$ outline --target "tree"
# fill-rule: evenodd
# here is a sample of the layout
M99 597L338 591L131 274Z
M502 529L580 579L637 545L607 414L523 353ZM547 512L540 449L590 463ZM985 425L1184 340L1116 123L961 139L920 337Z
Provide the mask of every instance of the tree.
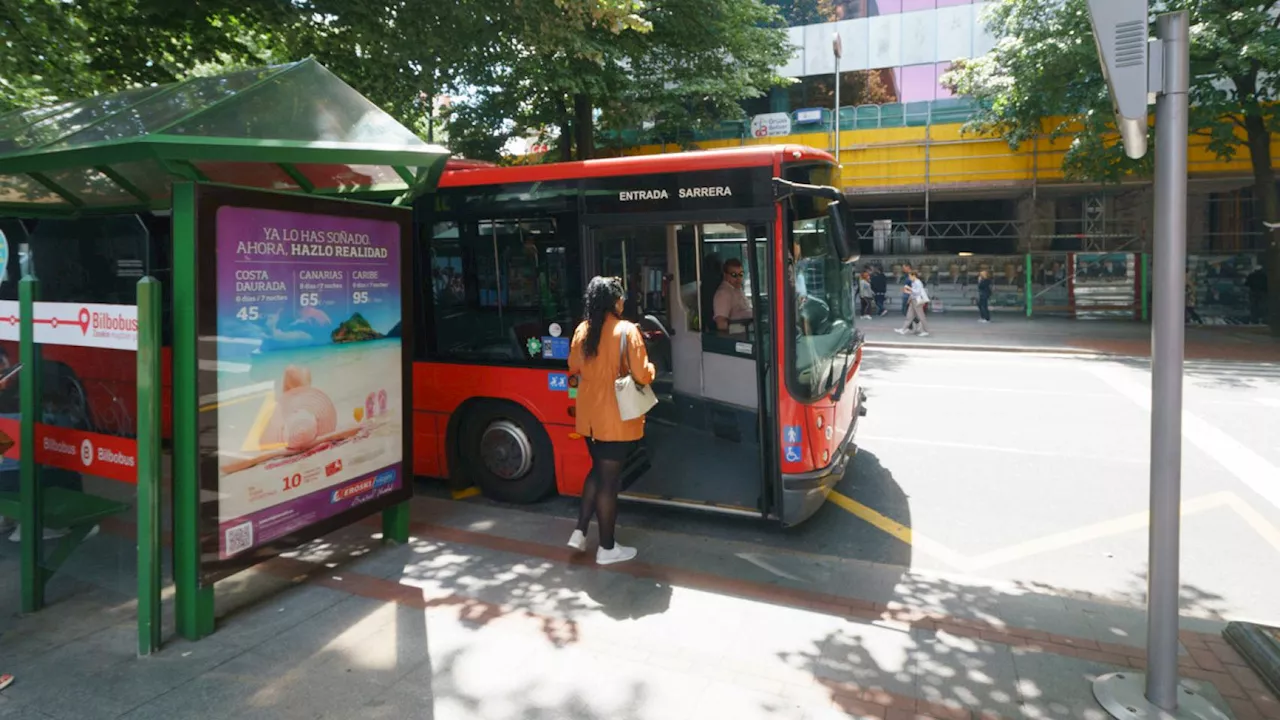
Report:
M655 122L657 131L672 134L743 116L739 101L758 96L780 81L774 69L785 62L791 51L777 11L758 0L666 0L645 7L637 1L629 23L582 23L569 34L553 29L547 34L509 27L510 40L497 43L503 54L486 59L467 100L455 106L450 129L455 145L476 156L491 156L503 138L534 133L556 134L561 159L592 157L597 129L618 131L637 128L644 122ZM541 16L554 22L555 12Z
M1001 39L987 56L961 64L944 79L956 92L978 99L981 110L968 129L1002 136L1014 147L1045 133L1053 139L1070 139L1063 170L1072 179L1116 181L1125 176L1149 174L1151 153L1140 162L1125 157L1113 124L1113 117L1090 26L1086 0L1000 0L987 19L990 30ZM1190 4L1192 73L1190 126L1193 133L1208 139L1208 148L1221 159L1230 159L1243 149L1249 153L1257 205L1263 222L1280 222L1280 203L1271 153L1271 138L1280 127L1275 101L1280 87L1280 1L1199 0ZM1273 287L1280 278L1280 232L1266 228L1265 264ZM1268 300L1272 333L1280 337L1280 292L1272 291ZM1153 2L1152 16L1183 7L1169 3Z

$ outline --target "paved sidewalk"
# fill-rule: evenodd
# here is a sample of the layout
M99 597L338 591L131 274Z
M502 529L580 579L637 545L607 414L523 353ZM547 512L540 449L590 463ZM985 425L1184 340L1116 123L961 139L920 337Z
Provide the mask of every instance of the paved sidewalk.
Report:
M0 718L166 718L377 718L451 720L458 718L690 719L723 718L996 720L1000 718L1105 718L1092 698L1089 679L1101 673L1142 667L1143 611L1044 588L989 584L826 556L797 554L703 537L620 528L621 537L641 547L641 561L601 569L562 545L570 530L565 520L513 510L420 498L414 501L414 539L408 546L380 548L374 522L354 527L217 585L218 631L198 644L170 639L157 657L135 659L132 605L124 596L90 583L62 580L54 607L10 623L0 642L0 668L19 677L0 697ZM1239 719L1280 718L1280 706L1220 637L1221 619L1184 619L1182 673L1197 688ZM92 572L92 558L81 558L82 572Z
M996 313L989 324L979 323L976 313L962 312L931 314L928 319L930 333L929 337L901 336L893 331L904 323L901 314L893 312L885 316L858 321L858 327L864 331L870 344L888 347L911 347L922 346L937 348L1114 355L1146 357L1150 354L1150 324L1121 320L1077 320L1055 317L1038 317L1029 319L1018 313ZM1246 326L1194 326L1186 328L1186 359L1259 362L1280 362L1280 340L1271 336L1267 328Z

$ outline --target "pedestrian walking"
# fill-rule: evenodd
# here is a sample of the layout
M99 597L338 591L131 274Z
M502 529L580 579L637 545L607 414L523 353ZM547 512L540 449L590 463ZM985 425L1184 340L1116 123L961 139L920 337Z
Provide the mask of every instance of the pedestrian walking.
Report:
M910 263L904 263L902 267L902 275L899 282L900 286L905 288L902 296L901 311L905 317L908 313L910 302L910 294L905 289L911 285L911 277L914 272L913 268Z
M863 319L871 319L875 300L875 296L870 281L871 274L869 269L864 269L858 279L858 292L860 303L860 314Z
M925 308L929 301L929 297L917 273L913 271L909 274L911 284L904 286L904 293L908 294L909 299L908 318L903 327L894 330L899 334L905 334L911 329L912 325L918 323L919 327L915 334L921 337L929 336L925 314Z
M1184 285L1185 293L1185 317L1184 322L1189 323L1194 322L1200 324L1204 324L1203 320L1196 310L1197 298L1197 292L1192 274L1187 272Z
M584 437L593 462L583 489L577 526L567 544L580 552L586 549L586 533L593 515L599 527L599 546L596 553L597 564L612 564L634 559L638 550L615 542L617 508L623 465L644 434L644 416L629 420L622 420L614 383L628 372L637 384L649 386L657 374L649 359L643 337L635 324L623 321L624 291L620 279L596 277L590 281L584 298L585 318L576 329L571 343L568 373L579 377L575 412L577 433Z
M1249 292L1250 312L1250 321L1255 324L1264 324L1266 317L1266 303L1268 288L1268 279L1264 267L1259 265L1245 278L1245 284Z
M887 284L887 279L881 266L877 265L873 267L870 282L873 292L878 317L887 314L888 310L886 306Z
M983 269L979 272L978 289L978 298L977 305L980 315L980 323L991 323L991 317L989 304L992 293L993 282L989 270Z

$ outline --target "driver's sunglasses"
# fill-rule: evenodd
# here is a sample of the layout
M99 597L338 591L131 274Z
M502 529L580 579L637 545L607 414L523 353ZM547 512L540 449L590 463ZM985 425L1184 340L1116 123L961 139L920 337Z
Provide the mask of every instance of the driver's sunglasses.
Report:
M738 272L729 272L728 275L734 278L744 278L745 273L740 271Z

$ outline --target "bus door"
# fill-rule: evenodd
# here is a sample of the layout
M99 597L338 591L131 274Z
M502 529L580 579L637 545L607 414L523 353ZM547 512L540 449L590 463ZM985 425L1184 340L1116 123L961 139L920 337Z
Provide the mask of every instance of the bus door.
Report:
M772 484L763 468L770 468L761 442L769 416L762 412L762 368L768 373L769 324L765 225L714 222L590 227L593 260L591 274L623 276L627 291L626 318L639 323L660 378L654 383L660 404L650 412L640 460L632 464L625 495L632 499L663 504L687 505L756 517L771 513ZM732 324L723 328L714 321L717 302L734 307Z

